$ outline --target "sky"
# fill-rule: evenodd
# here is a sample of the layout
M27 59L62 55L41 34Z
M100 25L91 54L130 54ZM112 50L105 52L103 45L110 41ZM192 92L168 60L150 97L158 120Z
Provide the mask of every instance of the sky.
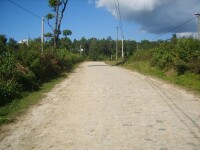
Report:
M176 33L179 36L197 36L197 17L193 14L200 13L200 0L69 0L62 22L61 30L68 29L72 31L72 35L68 38L80 40L83 37L88 38L95 37L100 39L109 37L110 36L114 39L116 39L117 26L121 26L120 25L116 9L117 1L119 2L124 38L128 40L134 40L138 41L145 40L156 40L161 39L165 40L170 38L172 34ZM33 39L41 36L41 17L49 13L53 13L51 9L48 5L48 0L11 0L27 10L35 14L36 16L25 11L7 0L0 0L0 34L4 34L8 38L13 38L18 41L29 38ZM45 33L52 31L46 22L44 26L45 30ZM119 39L122 38L121 30L119 30Z

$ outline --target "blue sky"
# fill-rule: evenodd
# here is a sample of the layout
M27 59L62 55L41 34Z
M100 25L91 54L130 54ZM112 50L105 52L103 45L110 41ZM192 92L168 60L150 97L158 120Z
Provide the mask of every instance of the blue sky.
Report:
M165 0L169 3L160 4L158 5L159 0L140 0L144 2L142 3L139 2L136 4L133 3L137 0L119 0L121 13L122 14L124 35L125 39L129 39L139 41L144 39L153 40L157 39L158 36L160 40L169 38L173 32L168 32L165 28L172 28L184 22L189 18L194 16L194 12L198 11L200 7L200 0L193 0L189 1L190 5L188 7L199 6L194 8L193 13L185 8L189 5L187 4L181 5L178 2L174 4L180 7L175 10L173 5L171 3L172 0ZM72 32L71 39L80 39L83 37L89 38L93 37L100 38L106 38L110 36L114 39L116 39L116 27L119 23L115 13L114 0L101 0L97 1L87 0L69 0L64 16L62 23L61 30L66 29L70 29ZM0 0L0 34L5 34L8 38L12 37L17 41L28 38L35 38L41 36L41 20L28 13L15 5L11 3L7 0ZM48 6L48 0L11 0L21 6L32 12L38 16L44 16L52 11ZM196 18L183 27L181 30L173 31L179 34L187 35L185 34L195 34L197 30L195 26L196 22ZM177 15L170 16L171 12L165 11L170 9L173 13L173 11L177 11L184 16L177 18L172 18ZM45 22L45 33L52 31ZM162 17L156 16L155 17L155 13L160 15L159 11L165 14ZM161 20L161 18L166 17L165 21ZM182 0L184 2L188 3L187 0ZM135 4L133 6L128 4L131 3ZM159 36L160 34L164 34L163 36ZM173 0L175 2L180 0ZM169 24L166 27L165 24ZM120 34L118 38L121 38ZM170 23L167 22L169 19ZM159 9L162 7L164 9ZM134 7L137 6L137 9Z

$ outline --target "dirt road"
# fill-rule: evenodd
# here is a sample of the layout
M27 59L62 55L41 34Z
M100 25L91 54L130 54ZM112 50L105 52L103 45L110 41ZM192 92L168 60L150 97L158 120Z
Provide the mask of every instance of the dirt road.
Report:
M31 150L29 149L46 150L48 149L53 150L200 150L200 98L185 91L143 75L116 67L112 67L100 62L85 62L64 81L56 86L41 103L30 109L26 115L22 116L16 124L9 126L10 130L7 135L0 143L0 149L17 150Z

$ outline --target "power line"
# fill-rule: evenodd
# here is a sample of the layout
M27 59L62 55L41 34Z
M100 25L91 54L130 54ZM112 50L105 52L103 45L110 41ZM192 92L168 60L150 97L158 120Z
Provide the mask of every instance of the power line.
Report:
M25 8L14 2L10 0L8 0L9 2L17 6L30 14L39 19L41 20L43 19L34 13Z
M168 33L178 29L179 28L190 22L196 18L197 17L193 17L191 18L188 20L187 20L184 22L176 26L175 27L168 30L167 33L160 34L160 35L153 39L154 40L159 38Z
M48 25L53 31L52 27L47 20L41 19L43 18L39 16L27 9L18 4L17 3L10 0L8 0L9 2L13 4L22 9L33 16L43 21L48 24Z
M123 34L123 27L122 23L121 14L119 3L119 1L117 0L118 6L117 4L118 8L119 16L120 24L122 32Z
M116 0L114 0L115 5L116 13L118 20L120 19L118 9Z
M30 14L37 18L37 19L42 20L42 29L41 38L41 42L42 46L41 53L43 53L44 45L44 20L43 16L42 18L37 15L34 13L25 8L14 2L10 0L8 0L9 2L24 10L25 11Z
M123 28L122 21L121 17L122 19L121 14L119 2L118 0L114 0L115 6L116 11L119 22L120 27L122 31L123 34Z

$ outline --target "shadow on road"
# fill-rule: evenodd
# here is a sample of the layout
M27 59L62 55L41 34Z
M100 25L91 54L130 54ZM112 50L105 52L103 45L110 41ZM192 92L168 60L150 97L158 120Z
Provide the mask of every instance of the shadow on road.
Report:
M86 67L103 67L108 66L110 65L89 65Z

